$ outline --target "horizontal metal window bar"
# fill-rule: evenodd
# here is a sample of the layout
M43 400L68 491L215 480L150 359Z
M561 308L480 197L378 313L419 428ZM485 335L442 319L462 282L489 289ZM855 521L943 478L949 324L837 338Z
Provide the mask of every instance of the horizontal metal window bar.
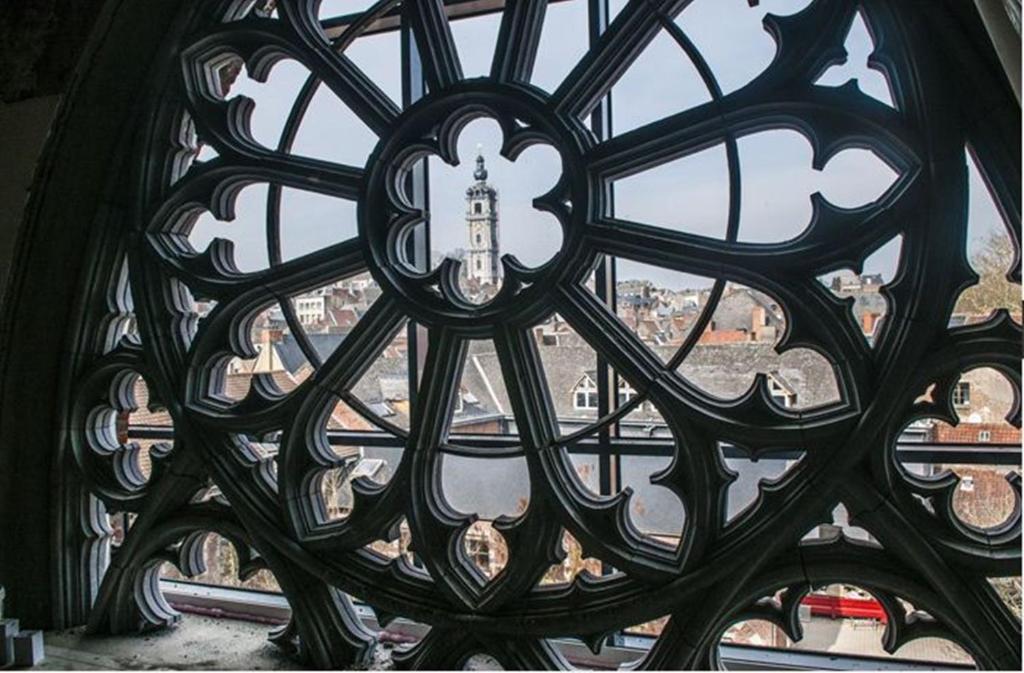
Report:
M950 463L1019 466L1021 462L1021 445L1005 443L955 444L912 441L902 441L897 444L897 457L904 463ZM605 451L621 455L652 456L671 456L675 450L675 442L666 438L632 437L610 437L603 443L596 437L579 440L566 447L572 453L590 454ZM474 456L498 458L522 456L522 451L518 437L514 435L476 434L452 434L449 439L452 446L443 448L446 453L467 453ZM328 441L335 446L357 446L383 448L404 448L404 439L383 432L342 430L327 432ZM166 426L131 426L128 431L128 439L173 440L173 428ZM801 451L778 451L764 456L760 460L797 460L801 455ZM744 459L750 456L740 448L729 444L723 446L723 453L726 458ZM479 450L462 452L459 447Z
M971 669L973 667L948 663L779 649L755 646L723 644L721 648L722 661L727 670L898 670L911 671ZM165 597L172 606L181 611L265 623L284 624L289 619L291 611L283 594L262 591L207 585L184 581L163 579L160 584ZM653 637L626 635L618 636L617 642L605 646L596 656L582 642L556 639L558 646L570 662L576 666L613 669L642 657L654 642ZM388 634L402 638L416 639L424 636L428 630L425 625L399 618L387 625ZM354 606L356 613L369 629L380 630L375 614L369 606L356 602Z
M466 19L495 13L504 10L505 0L444 0L446 12L450 20ZM392 31L400 27L400 7L395 7L387 12L364 31L363 36ZM345 28L361 18L364 12L359 12L351 14L330 17L321 22L323 29L328 37L333 38L341 34ZM568 0L549 0L549 2L563 2Z
M1011 466L1021 466L1021 446L1017 444L994 443L990 444L956 444L901 442L897 444L897 457L904 463L946 463L985 464Z
M826 652L787 650L745 645L731 645L722 644L721 649L721 658L727 670L853 670L878 671L975 670L973 666L948 662L933 662L900 658L885 658L861 655L837 654Z

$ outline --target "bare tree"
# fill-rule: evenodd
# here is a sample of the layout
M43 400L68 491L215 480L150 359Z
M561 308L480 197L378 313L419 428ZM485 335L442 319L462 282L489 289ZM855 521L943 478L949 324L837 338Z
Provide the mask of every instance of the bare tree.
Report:
M990 582L1000 597L1015 616L1019 619L1021 618L1021 599L1022 595L1021 580L1021 576L1013 577L991 578Z
M1016 496L1006 479L1005 470L988 466L953 465L945 467L951 468L961 479L970 479L970 490L959 488L954 492L953 507L956 516L963 522L983 530L990 529L1002 524L1012 516L1016 505ZM1021 576L990 578L991 584L1005 604L1019 619L1021 614Z
M991 231L986 236L980 249L972 255L971 264L980 277L978 283L965 290L958 300L955 312L973 315L987 315L998 308L1005 308L1013 315L1021 315L1021 289L1019 285L1013 284L1006 279L1006 275L1014 261L1014 250L1009 237L1004 231Z

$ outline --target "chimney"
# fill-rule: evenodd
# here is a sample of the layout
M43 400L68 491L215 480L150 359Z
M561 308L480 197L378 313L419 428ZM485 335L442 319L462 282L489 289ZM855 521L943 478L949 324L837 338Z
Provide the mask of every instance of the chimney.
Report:
M767 325L767 320L766 309L762 306L756 305L752 308L751 315L751 322L752 328L751 330L754 340L760 340L760 336L762 332L762 328Z
M262 329L260 336L260 344L269 344L281 342L283 338L283 333L281 329L271 328Z
M863 333L868 336L873 335L877 321L880 316L878 313L866 312L861 316L862 329Z
M755 329L767 325L767 320L766 309L762 306L757 305L752 310L752 327Z

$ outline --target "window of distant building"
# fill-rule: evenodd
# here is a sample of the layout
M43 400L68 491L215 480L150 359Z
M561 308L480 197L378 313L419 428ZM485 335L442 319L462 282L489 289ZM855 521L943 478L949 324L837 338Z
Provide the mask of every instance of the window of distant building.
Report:
M776 403L785 408L792 407L796 402L796 395L785 386L778 381L775 377L769 375L768 379L769 389L771 397Z
M478 203L474 203L474 214L478 214L482 213L482 204ZM478 243L479 241L479 234L478 236Z
M953 403L957 406L966 406L970 404L970 382L961 382L957 383L953 391Z
M592 378L588 375L581 379L574 390L574 408L579 409L598 409L598 393L596 384ZM617 397L619 406L627 404L632 398L636 396L636 392L628 382L620 379L618 386L618 390Z
M467 553L472 562L481 570L485 572L489 572L491 553L489 540L485 536L478 534L467 534Z
M598 393L596 384L590 376L586 374L577 384L574 390L574 409L598 409Z
M991 442L991 432L988 430L981 430L978 434L978 442Z
M625 381L620 379L618 386L618 405L622 406L626 404L636 395L636 391Z

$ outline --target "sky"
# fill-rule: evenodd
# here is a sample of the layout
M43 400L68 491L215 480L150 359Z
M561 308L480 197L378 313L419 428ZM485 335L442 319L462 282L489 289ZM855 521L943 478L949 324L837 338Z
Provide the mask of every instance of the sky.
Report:
M740 240L755 242L785 241L801 233L811 221L810 195L816 190L837 207L855 207L877 200L898 176L878 158L866 150L847 150L837 155L820 172L811 168L811 145L796 131L776 130L747 135L738 141L742 180ZM554 217L532 208L531 201L551 188L560 172L558 151L549 146L532 146L513 163L499 156L500 132L494 121L480 118L466 127L458 139L459 165L454 167L432 158L430 183L432 248L446 254L467 246L465 190L471 183L478 145L486 159L490 182L499 192L501 253L511 252L528 265L542 264L557 250L562 237ZM728 208L727 172L724 146L719 145L616 182L616 213L618 217L711 237L724 238ZM765 0L752 9L745 0L695 0L676 19L704 56L726 93L744 85L766 68L775 54L775 43L760 23L765 13L790 14L808 5L811 0ZM612 88L614 133L621 133L709 100L709 95L687 55L662 31ZM377 139L327 88L320 87L300 127L293 153L362 167ZM355 203L286 188L282 200L282 254L286 260L356 235ZM532 83L550 93L586 51L586 0L570 0L549 5ZM249 272L267 267L265 228L266 185L251 185L239 195L236 221L226 224L203 214L189 239L201 251L214 236L233 240L238 268ZM256 141L274 148L293 100L309 72L298 62L284 61L276 65L265 84L241 76L228 96L243 94L257 101L251 125ZM401 99L399 36L394 32L357 39L345 53L397 102ZM865 65L873 44L859 17L847 38L848 63L828 69L817 84L836 87L855 77L863 92L892 105L885 78ZM466 78L485 75L489 69L501 17L497 14L452 22L452 30ZM970 164L970 236L975 241L1002 223L976 169ZM649 279L659 286L677 289L710 285L711 280L620 259L619 279ZM898 259L899 239L894 239L868 259L864 269L892 279ZM369 1L324 0L321 16L363 9ZM612 0L613 15L626 0Z
M820 172L812 169L810 143L795 131L775 130L748 135L737 141L743 182L739 240L754 242L786 241L800 234L811 221L811 194L818 191L834 205L850 208L876 201L897 176L878 157L864 150L847 150L834 157ZM484 119L468 124L458 139L459 166L449 166L434 157L430 167L431 232L433 248L446 254L467 246L465 189L473 182L474 159L479 145L486 160L490 183L499 190L501 253L511 252L528 265L542 264L559 248L560 232L554 217L531 208L532 199L548 191L560 173L558 151L548 146L532 146L513 163L499 156L500 133L494 121ZM725 149L719 145L616 182L616 216L663 227L723 239L729 205ZM763 0L752 9L746 0L694 0L675 20L702 53L726 93L740 88L764 70L774 57L775 43L761 25L765 13L790 14L808 5L811 0ZM659 34L612 88L614 133L621 133L710 100L691 61L667 34ZM367 127L327 89L321 86L301 123L293 149L294 154L363 167L377 140ZM281 210L282 253L285 261L356 236L355 203L292 189L284 189ZM552 92L586 51L586 0L567 0L549 5L532 84ZM189 238L201 252L215 235L234 241L238 268L251 272L268 267L265 226L267 186L251 185L238 196L236 221L225 223L203 214ZM251 127L256 141L274 148L296 95L309 73L300 63L285 60L275 66L265 84L240 76L228 96L245 95L256 101ZM400 52L397 32L356 39L345 53L397 103L401 100ZM817 84L838 87L854 77L865 94L892 104L884 76L865 67L872 41L862 22L855 21L847 40L848 62L827 71ZM474 78L488 73L500 21L498 14L452 22L452 30L465 76ZM1002 224L976 168L969 162L969 235L974 242ZM649 481L659 459L628 460L622 482L642 494L662 494L660 505L672 521L682 522L682 504ZM708 287L712 280L619 259L618 279L647 279L662 287L676 289ZM864 271L892 279L899 256L899 239L893 239L868 259ZM372 0L323 0L321 17L367 8ZM506 487L522 470L513 463L497 482ZM471 468L468 462L452 460L445 479ZM515 513L522 490L510 489L506 513ZM457 489L446 484L446 492L456 499L464 482ZM493 479L476 479L479 487L492 487ZM472 512L472 502L454 501L457 506ZM614 13L626 0L612 0Z

